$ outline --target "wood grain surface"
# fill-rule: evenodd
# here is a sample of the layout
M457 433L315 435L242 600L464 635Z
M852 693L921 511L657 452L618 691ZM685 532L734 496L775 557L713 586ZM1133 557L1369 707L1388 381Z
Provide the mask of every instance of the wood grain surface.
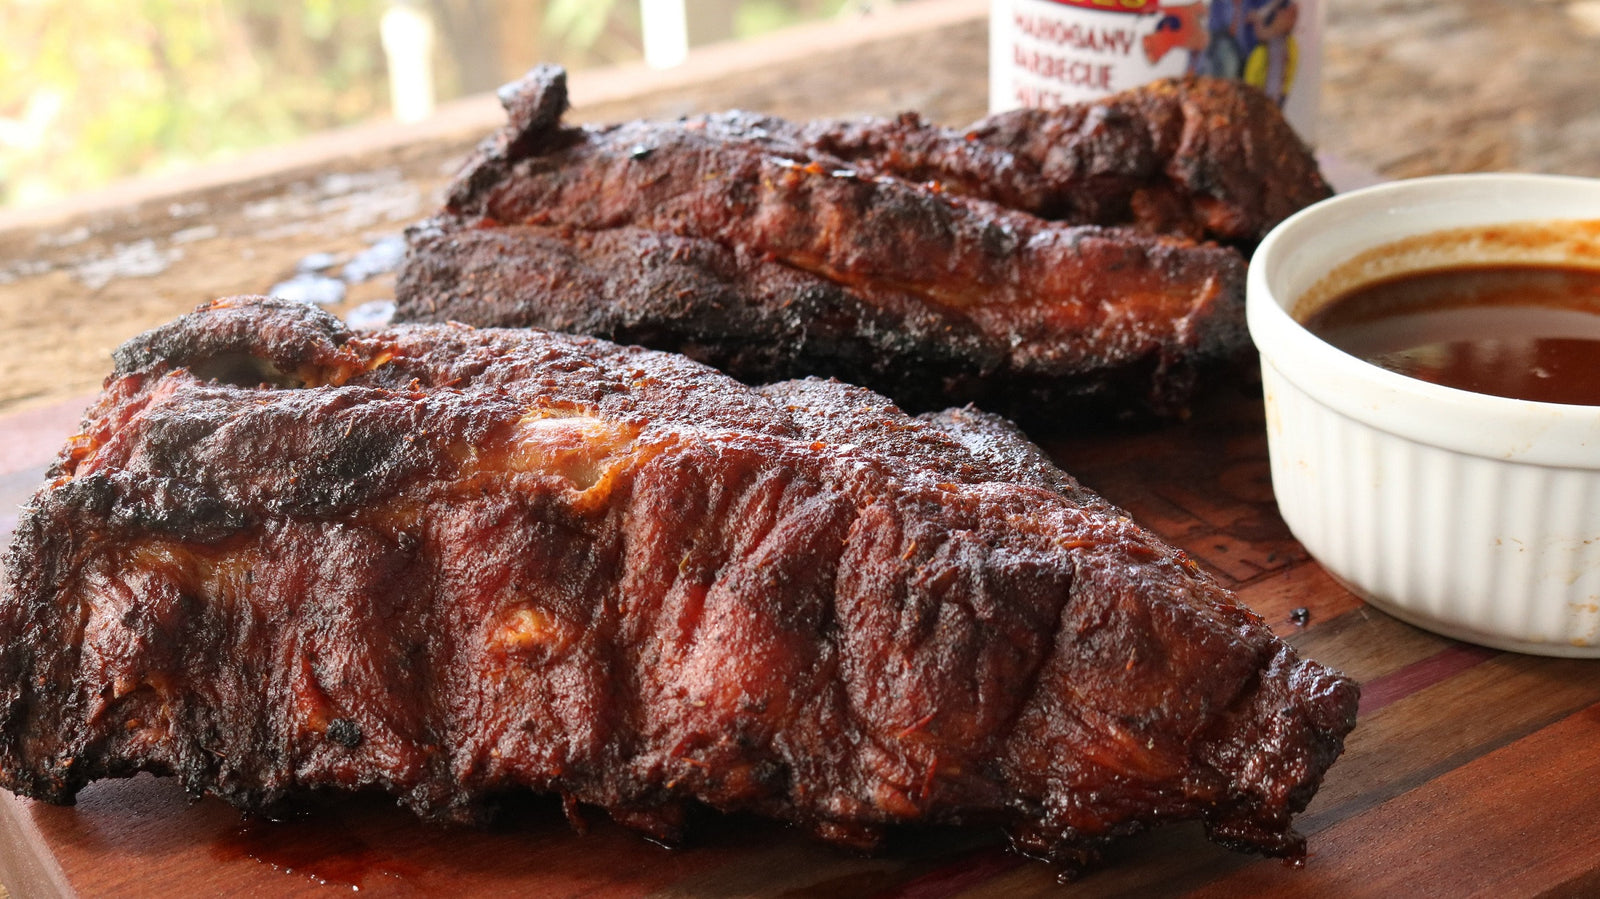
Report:
M144 777L89 787L76 808L51 808L0 793L0 879L18 895L551 895L981 897L1203 895L1594 895L1600 892L1600 855L1585 839L1600 823L1590 739L1600 736L1600 664L1494 652L1427 634L1370 609L1330 579L1287 532L1272 503L1259 398L1248 381L1218 385L1190 421L1152 431L1060 439L1047 447L1063 466L1201 561L1304 652L1364 682L1360 725L1300 825L1310 837L1311 860L1300 870L1209 846L1195 826L1155 832L1121 847L1108 867L1064 888L1046 866L1009 854L996 834L907 833L883 857L857 858L757 821L707 820L690 847L666 851L596 817L587 835L571 833L554 805L532 799L488 832L426 827L375 796L327 800L287 822L247 820L213 799L190 804L172 782ZM0 532L7 532L124 339L216 295L265 291L314 251L346 258L426 214L466 149L501 120L491 97L456 103L430 124L357 128L166 181L136 183L45 210L0 214ZM1600 175L1600 91L1593 90L1600 5L1593 2L1330 0L1321 146L1340 158L1389 176L1498 168ZM920 111L938 122L963 123L984 112L986 50L983 0L924 0L860 26L821 25L741 46L709 49L672 74L623 69L573 75L577 118L598 121L744 107L793 116ZM343 308L389 294L391 279L355 283Z

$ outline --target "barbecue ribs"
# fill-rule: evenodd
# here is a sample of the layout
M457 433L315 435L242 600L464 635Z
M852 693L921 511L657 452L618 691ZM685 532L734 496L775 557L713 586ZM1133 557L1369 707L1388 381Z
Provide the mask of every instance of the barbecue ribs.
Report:
M502 93L510 124L484 143L455 180L443 213L413 229L398 287L398 319L568 330L684 353L752 383L809 375L832 376L877 389L911 410L968 402L1040 423L1079 413L1175 412L1184 406L1199 371L1248 347L1242 312L1244 260L1234 248L1194 242L1201 237L1250 248L1281 217L1329 193L1313 159L1269 100L1231 81L1164 82L1089 106L998 115L961 132L932 127L909 115L894 119L800 124L738 112L682 120L584 128L561 124L567 101L564 72L540 67Z
M277 301L222 300L132 341L116 353L117 369L16 527L0 620L0 784L31 797L66 803L90 780L152 770L251 810L311 788L382 788L427 819L472 820L506 790L552 791L662 839L676 839L690 803L771 815L843 844L870 846L889 825L987 823L1008 827L1018 845L1070 865L1089 862L1107 841L1162 822L1203 818L1214 838L1236 848L1298 858L1304 841L1290 828L1353 727L1357 687L1294 651L1193 563L1071 480L1005 422L971 410L912 418L867 390L815 379L751 389L683 357L539 331L416 325L356 336L322 311Z

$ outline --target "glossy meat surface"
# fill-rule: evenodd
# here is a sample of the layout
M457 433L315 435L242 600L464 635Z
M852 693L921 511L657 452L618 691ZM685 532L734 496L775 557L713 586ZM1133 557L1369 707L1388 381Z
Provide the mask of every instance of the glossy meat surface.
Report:
M1200 373L1249 347L1242 320L1244 259L1234 248L1192 240L1197 237L1251 247L1277 219L1327 194L1313 158L1265 99L1231 82L1171 81L1076 110L995 116L962 133L929 126L915 118L802 123L737 112L679 120L584 128L561 123L567 101L564 72L542 67L503 93L510 123L482 146L456 179L443 213L413 231L397 291L399 319L572 330L684 353L752 383L809 375L831 376L868 386L917 411L968 402L1036 422L1088 414L1122 416L1181 412Z
M689 804L770 815L847 845L871 846L887 827L908 824L1000 824L1022 848L1073 866L1092 861L1107 841L1162 822L1199 818L1228 846L1298 858L1304 843L1290 828L1354 725L1356 686L1295 652L1190 561L1074 482L1002 420L968 410L909 418L876 393L811 379L752 389L682 357L537 331L410 325L356 337L323 312L277 301L222 300L123 346L105 391L18 522L0 614L0 785L48 801L67 802L90 780L151 770L250 809L314 788L381 788L427 819L476 820L506 790L553 791L663 839L678 839Z

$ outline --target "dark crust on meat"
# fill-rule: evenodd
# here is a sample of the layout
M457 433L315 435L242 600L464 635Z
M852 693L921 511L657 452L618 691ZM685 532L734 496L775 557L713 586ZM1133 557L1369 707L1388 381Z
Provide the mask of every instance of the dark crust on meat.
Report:
M354 337L328 315L297 304L239 299L215 303L124 346L105 391L22 516L6 560L11 582L0 606L0 784L38 799L67 803L90 780L153 770L252 810L311 789L385 789L426 819L472 820L507 790L555 791L662 839L678 839L688 803L765 814L862 847L896 824L1001 824L1024 849L1072 866L1091 862L1108 841L1159 823L1200 818L1225 845L1297 858L1304 847L1291 827L1354 724L1356 686L1295 652L1192 562L1062 473L1008 423L969 409L912 419L876 393L817 379L752 389L681 357L537 331L413 325Z
M1143 315L1132 293L1125 308L1112 311L1094 302L1057 311L1037 307L1006 311L941 307L889 290L850 288L737 246L632 227L593 232L534 225L457 229L437 220L413 230L399 295L399 318L414 321L462 321L488 327L535 326L679 352L752 384L820 374L871 388L918 412L969 403L1036 425L1070 427L1076 419L1175 414L1184 408L1201 370L1230 358L1247 339L1235 310L1243 265L1216 249L1223 277L1213 277L1183 251L1157 244L1132 248L1088 228L1070 251L1084 269L1113 272L1142 269L1149 306L1166 308ZM1169 302L1156 283L1166 271L1196 279L1193 303ZM1064 266L1040 264L1039 269L1062 273ZM1073 290L1101 279L1090 273Z
M714 142L752 146L776 157L835 168L844 166L865 177L891 177L945 193L980 199L1043 219L1077 225L1124 226L1147 232L1209 240L1251 250L1280 220L1333 194L1313 155L1268 97L1236 80L1192 77L1158 81L1090 103L998 113L959 130L931 125L909 111L897 117L803 122L739 111L688 118L676 123L634 123L601 130L639 138L628 147L644 157L660 150L651 132L670 136L672 129L696 130ZM559 126L568 104L563 70L543 65L500 91L510 125L484 143L451 190L448 208L455 212L479 211L487 190L511 176L516 160L559 153L590 137L580 129Z
M977 121L966 134L982 145L1027 161L1047 188L1043 205L1029 210L1053 220L1111 225L1128 225L1151 233L1176 234L1225 243L1249 252L1277 224L1300 209L1333 195L1310 149L1301 141L1273 102L1261 92L1230 79L1188 78L1156 82L1091 103L1050 109L1018 109Z
M510 124L481 147L453 184L444 213L410 232L410 251L397 286L397 319L565 329L684 353L752 383L809 375L833 376L879 390L913 411L970 402L1036 424L1068 424L1077 416L1169 415L1182 411L1200 374L1249 348L1243 321L1244 259L1233 249L1190 241L1194 235L1250 247L1282 213L1326 194L1314 161L1264 97L1228 82L1171 82L1083 109L1048 113L1052 144L1029 141L1019 114L993 117L962 133L925 125L915 118L799 124L738 112L660 123L637 122L599 128L564 126L565 80L560 69L540 68L504 92ZM1283 188L1271 202L1257 194Z

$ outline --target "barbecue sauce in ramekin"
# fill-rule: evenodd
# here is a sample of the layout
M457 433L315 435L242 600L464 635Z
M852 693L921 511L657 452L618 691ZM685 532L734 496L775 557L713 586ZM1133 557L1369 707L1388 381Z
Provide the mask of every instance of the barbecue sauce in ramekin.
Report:
M1410 273L1374 281L1339 295L1302 319L1307 328L1335 347L1402 375L1477 393L1552 403L1600 405L1600 269L1570 266L1499 264L1463 266Z

